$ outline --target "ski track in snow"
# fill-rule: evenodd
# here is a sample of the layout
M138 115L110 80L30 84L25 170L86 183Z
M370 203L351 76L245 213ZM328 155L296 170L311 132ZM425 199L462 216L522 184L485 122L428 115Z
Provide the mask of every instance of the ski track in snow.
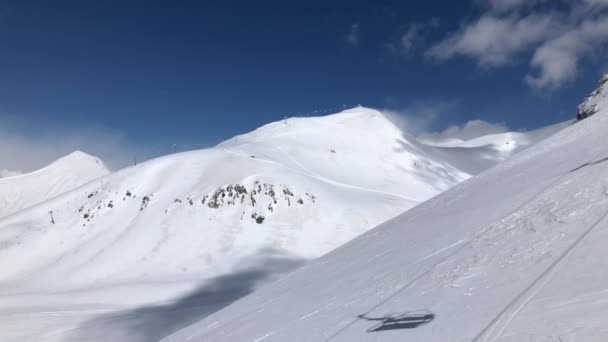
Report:
M430 273L440 265L444 263L489 232L494 224L492 224L478 232L475 237L463 243L461 241L440 249L421 259L416 263L430 258L435 255L440 254L444 251L448 250L453 247L461 244L456 250L434 263L427 269L413 278L413 279L400 288L395 292L375 305L363 314L363 316L367 315L379 308L404 291L410 288L420 280ZM565 174L560 176L559 176L548 185L536 193L526 200L509 214L501 217L494 220L495 222L507 217L514 215L528 205L544 196L552 189L561 184L562 181L570 174ZM324 341L327 342L336 337L360 320L355 318L336 332L327 337ZM594 160L598 157L595 157L590 160Z
M603 215L577 238L574 243L570 246L542 273L526 288L511 301L489 324L475 337L473 341L493 341L500 338L508 326L515 318L548 282L555 273L559 270L559 266L584 239L601 223L608 217L608 208Z

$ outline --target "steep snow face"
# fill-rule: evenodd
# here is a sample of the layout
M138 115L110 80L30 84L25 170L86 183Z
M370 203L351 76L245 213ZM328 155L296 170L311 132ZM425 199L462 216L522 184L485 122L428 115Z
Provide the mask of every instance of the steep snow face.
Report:
M599 113L563 130L492 169L435 197L268 286L170 337L164 341L500 341L606 341L608 337L608 277L605 247L608 242L608 146L602 143L608 130L608 111L603 109L608 100L597 98Z
M0 179L0 218L7 216L23 209L45 201L60 194L76 188L90 181L110 173L99 159L78 151L70 154L37 171L26 174L11 173Z
M328 252L381 223L471 177L443 157L453 150L426 146L393 125L379 112L363 107L328 116L317 118L293 118L267 125L245 135L238 136L210 149L170 155L114 173L40 205L0 221L0 284L4 295L0 313L0 335L3 340L146 341L157 340L241 297L277 275ZM177 294L185 296L173 302L156 304L123 313L116 311L145 303L174 300ZM65 313L60 316L36 315L40 311ZM85 321L106 311L111 312L96 319ZM50 221L49 211L53 211L54 223ZM406 237L398 242L408 244Z

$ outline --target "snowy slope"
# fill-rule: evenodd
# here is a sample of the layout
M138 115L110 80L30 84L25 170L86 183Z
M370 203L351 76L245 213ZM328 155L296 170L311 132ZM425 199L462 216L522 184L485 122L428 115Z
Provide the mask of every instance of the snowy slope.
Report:
M102 162L97 158L78 151L70 154L35 172L20 175L12 173L6 175L11 177L0 178L0 218L4 217L23 209L45 201L60 194L76 188L92 180L103 176L109 173Z
M457 139L453 138L440 140L424 138L418 140L422 143L428 146L438 147L435 151L437 157L447 161L462 171L472 174L476 174L498 163L506 160L515 154L556 133L571 124L571 122L563 122L527 132L509 132L492 134L481 136L477 136L468 140Z
M270 124L209 149L165 156L109 175L68 193L0 221L0 286L3 295L0 307L0 336L2 340L17 341L32 339L48 341L70 340L79 341L111 340L140 341L157 340L251 292L260 284L323 254L427 199L469 178L471 174L458 169L439 155L441 148L426 146L392 124L379 111L357 108L330 116L315 118L294 118ZM49 210L54 212L55 224L49 222Z
M608 337L608 275L605 247L608 242L608 146L602 143L608 130L608 106L604 89L600 89L593 100L598 106L598 114L563 130L492 169L437 196L268 286L170 337L164 341L552 341L606 341Z

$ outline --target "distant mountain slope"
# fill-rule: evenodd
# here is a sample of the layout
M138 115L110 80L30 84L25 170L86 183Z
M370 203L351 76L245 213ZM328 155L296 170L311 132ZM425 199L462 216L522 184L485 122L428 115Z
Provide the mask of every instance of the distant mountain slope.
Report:
M597 110L595 115L568 127L501 164L445 192L367 233L289 275L168 338L163 341L438 341L608 341L608 263L605 253L608 235L608 145L602 143L608 129L608 103L605 90L602 86L590 101Z
M70 154L37 171L26 174L11 174L10 177L0 178L0 218L7 216L23 209L45 201L60 194L78 187L92 180L108 174L109 172L101 161L97 158L78 151Z
M426 146L396 127L379 112L365 108L357 108L330 116L314 118L292 118L270 124L209 149L169 155L116 172L56 198L0 221L0 286L6 295L5 312L34 312L38 310L79 313L57 318L46 315L0 317L0 336L7 340L81 340L146 341L160 338L252 291L261 283L334 249L381 223L469 178L471 174L461 171L440 155L442 148ZM163 307L146 307L125 313L116 311L147 303L169 301L192 290L177 310L169 309L171 319L166 319ZM81 322L86 318L99 316L102 310L113 310L113 318L99 317L123 326L109 328L104 324ZM128 327L151 324L156 327L147 332L135 332ZM52 209L56 224L50 222L48 213ZM10 330L14 326L28 327L24 330Z
M295 118L271 124L210 149L170 155L119 171L21 214L0 221L0 228L10 226L10 233L0 237L10 247L0 251L0 266L17 256L22 261L18 268L7 266L0 279L7 280L27 274L35 274L33 284L82 285L103 282L147 281L161 279L187 279L227 271L242 259L268 248L305 259L318 257L380 223L470 177L449 164L428 154L424 147L405 135L375 110L356 109L321 118ZM52 209L56 224L49 223L48 213ZM33 248L37 249L37 254L25 253ZM58 247L50 241L62 242Z
M434 151L438 157L450 163L457 168L465 172L472 174L476 174L500 162L550 136L570 125L572 121L568 121L525 132L509 132L486 135L467 140L456 139L442 140L436 140L424 139L420 141L425 145L437 147Z

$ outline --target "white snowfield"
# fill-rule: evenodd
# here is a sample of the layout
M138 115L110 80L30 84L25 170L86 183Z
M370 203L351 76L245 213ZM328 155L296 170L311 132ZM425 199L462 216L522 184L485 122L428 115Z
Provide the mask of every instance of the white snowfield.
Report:
M32 173L24 174L7 174L8 177L0 178L0 218L4 217L36 204L41 203L51 198L78 187L97 178L107 175L109 172L103 163L97 158L81 152L77 151L54 162L48 166Z
M365 108L357 108L330 116L317 118L293 118L270 124L209 149L170 155L116 172L48 201L0 220L0 341L157 341L207 316L282 274L330 251L385 221L467 179L478 169L492 165L504 157L503 142L491 140L473 147L434 147L423 145L396 127L379 112ZM325 294L365 283L378 287L380 297L388 284L371 279L352 279L342 271L367 266L359 260L370 255L355 252L346 256L346 265L330 265L334 276L343 278L334 283L329 274L304 279L295 275L278 284L290 284L287 291L304 291L324 277L332 281L299 298L316 308L304 314L312 319L321 299L333 310L348 303L326 299ZM226 340L252 340L276 329L268 327L269 321L264 321L255 332L249 332L237 321L228 328L226 319L219 327L232 330ZM263 293L278 300L286 319L299 312L305 304L290 300L270 288ZM400 246L411 244L426 252L436 245L418 245L419 235L388 238ZM440 240L449 239L452 235L445 229L436 237ZM379 261L393 249L388 248L373 258ZM278 340L290 340L291 333L286 330ZM225 330L212 330L204 334L224 334ZM318 336L314 329L300 336ZM535 139L518 142L520 148ZM50 222L49 211L53 211L55 223ZM400 275L400 271L388 268L393 275ZM245 315L258 306L241 311ZM438 211L438 218L445 218L444 212ZM399 262L406 268L408 259ZM423 265L436 259L431 257Z
M165 341L493 341L608 341L608 259L605 254L608 240L608 146L605 142L608 129L608 103L601 88L594 101L600 106L598 113L561 131L493 168L437 196L271 284L169 337Z

